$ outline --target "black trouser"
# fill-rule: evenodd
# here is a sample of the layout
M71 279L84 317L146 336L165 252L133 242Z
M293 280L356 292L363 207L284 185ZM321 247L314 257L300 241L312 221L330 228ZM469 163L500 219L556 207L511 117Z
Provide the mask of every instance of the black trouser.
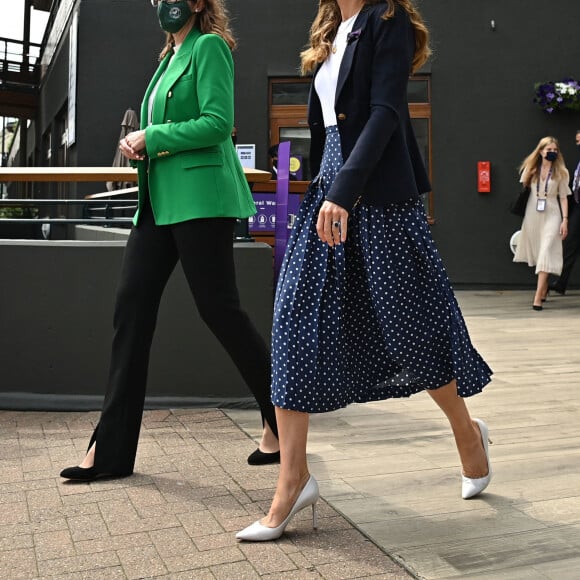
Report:
M563 268L559 277L554 280L553 287L562 293L566 291L571 273L577 258L580 253L580 204L577 204L571 196L568 202L569 212L568 235L563 244Z
M197 219L167 226L156 226L148 203L137 227L133 228L126 247L117 295L114 317L114 334L109 378L102 414L89 446L96 440L95 468L101 473L127 475L133 472L144 404L149 357L161 296L176 263L180 260L201 317L229 354L259 404L263 416L277 436L275 413L270 398L270 353L264 341L240 306L233 260L233 231L235 220L231 218Z

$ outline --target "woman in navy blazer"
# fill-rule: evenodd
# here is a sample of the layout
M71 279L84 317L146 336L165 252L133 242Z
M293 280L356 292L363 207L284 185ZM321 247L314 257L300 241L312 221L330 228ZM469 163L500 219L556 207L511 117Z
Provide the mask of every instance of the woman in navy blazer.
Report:
M268 515L237 534L241 540L264 541L279 538L296 511L312 505L315 528L318 485L307 469L306 450L309 414L331 411L351 404L406 396L426 390L449 418L462 465L462 498L470 498L482 492L492 479L488 453L488 429L483 421L471 418L463 399L480 392L490 380L491 371L472 345L454 294L432 239L420 196L431 189L411 126L407 98L408 77L429 57L428 31L410 0L320 0L319 11L311 30L310 47L302 53L302 71L315 73L309 101L309 122L311 130L311 164L317 174L305 196L288 245L277 288L274 313L272 399L276 409L281 451L281 467L276 492Z
M345 162L326 197L349 211L361 195L361 202L376 205L399 202L430 191L430 185L411 124L406 93L409 73L408 64L413 58L415 47L413 29L410 25L386 26L381 17L386 8L380 4L371 9L369 4L359 15L349 36L341 64L336 94L335 107L342 152ZM326 139L321 103L313 84L310 91L308 119L311 131L311 164L313 175L318 173Z

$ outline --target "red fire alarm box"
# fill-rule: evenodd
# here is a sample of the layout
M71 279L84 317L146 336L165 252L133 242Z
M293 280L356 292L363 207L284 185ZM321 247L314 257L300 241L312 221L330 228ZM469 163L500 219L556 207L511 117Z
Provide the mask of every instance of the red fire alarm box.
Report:
M487 193L491 192L491 166L489 161L479 161L477 170L478 184L478 193Z

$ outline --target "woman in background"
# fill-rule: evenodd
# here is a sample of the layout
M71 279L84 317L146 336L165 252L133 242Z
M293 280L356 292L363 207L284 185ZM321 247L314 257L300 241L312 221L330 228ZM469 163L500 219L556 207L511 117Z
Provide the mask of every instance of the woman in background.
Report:
M541 139L534 150L522 163L520 167L522 185L531 188L513 262L525 262L530 266L534 266L537 277L537 286L532 305L533 310L541 312L548 293L548 282L549 274L560 275L563 265L563 247L562 242L568 234L568 197L571 193L569 186L569 175L562 155L559 151L558 141L553 137L548 136Z

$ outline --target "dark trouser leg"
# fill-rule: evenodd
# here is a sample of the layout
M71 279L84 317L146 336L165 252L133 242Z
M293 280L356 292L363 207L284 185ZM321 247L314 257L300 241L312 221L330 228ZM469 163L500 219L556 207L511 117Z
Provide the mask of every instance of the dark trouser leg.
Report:
M569 204L570 210L574 204L574 209L570 212L568 228L569 232L568 236L563 243L563 268L560 276L553 285L558 291L565 292L568 284L571 273L579 253L580 253L580 206L577 206L573 201Z
M96 440L95 468L101 473L127 475L133 472L144 404L150 349L155 328L160 300L167 281L177 262L177 253L170 229L166 226L159 227L154 224L151 209L147 208L138 227L132 230L126 247L120 279L114 317L114 333L108 385L101 417L92 441Z
M277 437L277 427L274 408L271 402L271 363L269 349L245 312L241 309L236 281L233 254L233 231L235 219L227 218L213 218L192 220L171 226L172 231L184 272L193 295L201 317L225 349L238 369L260 406L262 416Z

